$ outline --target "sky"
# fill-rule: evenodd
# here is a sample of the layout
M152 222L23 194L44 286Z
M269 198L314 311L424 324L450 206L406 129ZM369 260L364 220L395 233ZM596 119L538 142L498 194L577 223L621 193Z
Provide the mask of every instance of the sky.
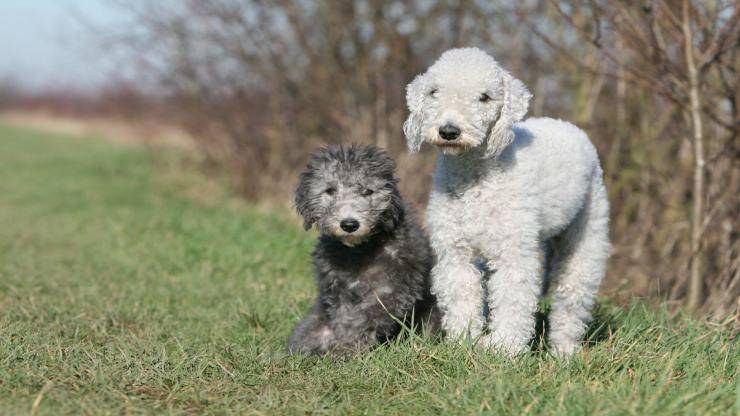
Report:
M104 59L94 41L94 36L83 22L88 21L101 25L110 27L121 20L120 12L106 0L0 0L0 79L11 80L26 88L34 89L49 88L63 88L92 89L110 77L115 65L108 59Z

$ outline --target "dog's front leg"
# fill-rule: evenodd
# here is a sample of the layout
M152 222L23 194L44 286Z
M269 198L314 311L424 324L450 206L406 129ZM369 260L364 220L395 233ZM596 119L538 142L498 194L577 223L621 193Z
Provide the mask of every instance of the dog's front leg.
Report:
M432 271L432 291L436 295L439 306L443 313L442 322L442 327L448 338L453 339L468 337L474 340L480 335L484 325L483 314L483 290L481 285L482 273L472 263L472 253L461 252L459 247L442 247L436 246L438 260Z
M489 327L492 332L482 338L482 346L498 350L513 356L525 351L534 334L535 326L535 315L541 291L541 263L536 241L506 241L489 259L488 267L495 271L488 282L489 309L491 317Z
M384 336L392 332L391 327L397 327L396 323L382 307L375 297L369 297L358 304L340 305L337 309L331 325L337 342L331 348L332 354L338 356L349 356L369 349L377 345Z

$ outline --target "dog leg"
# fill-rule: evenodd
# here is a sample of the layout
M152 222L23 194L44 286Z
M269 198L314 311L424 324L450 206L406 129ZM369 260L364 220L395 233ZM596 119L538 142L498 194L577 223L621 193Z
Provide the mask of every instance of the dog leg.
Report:
M591 310L601 281L606 271L606 263L609 252L608 229L608 201L599 170L599 176L595 178L590 195L582 211L561 236L554 240L554 252L549 293L552 298L552 306L548 321L549 332L548 338L552 354L558 356L568 356L581 349L581 341L591 319Z
M308 354L321 354L327 352L334 343L335 338L333 332L329 326L328 319L322 306L317 302L310 314L299 323L294 330L288 342L288 352L291 354L301 353Z
M395 315L399 312L393 308L387 309L380 298L374 296L364 299L360 304L340 305L335 311L335 315L331 325L337 342L331 347L330 353L335 356L350 356L372 348L376 345L390 338L398 332L399 324L392 318L404 319ZM392 305L390 300L386 298L386 303Z
M469 337L473 340L480 335L483 328L483 291L481 285L482 274L471 262L471 256L466 256L448 251L441 251L438 261L432 270L432 291L437 297L439 306L443 313L442 327L448 338L453 339L460 337Z
M483 337L481 341L484 347L495 349L513 356L525 351L534 334L535 326L535 315L541 294L542 266L537 241L522 241L518 243L511 241L507 241L505 247L494 257L486 257L495 259L487 265L494 272L488 282L490 319L489 326L491 333Z

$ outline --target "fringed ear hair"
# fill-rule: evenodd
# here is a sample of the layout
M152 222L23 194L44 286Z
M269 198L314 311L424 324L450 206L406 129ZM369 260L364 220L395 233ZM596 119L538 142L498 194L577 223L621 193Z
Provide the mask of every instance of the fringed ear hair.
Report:
M303 225L305 230L309 230L313 225L317 219L313 207L313 199L317 197L311 194L311 183L314 179L312 163L309 164L306 170L299 175L299 182L294 194L294 201L297 212L303 217L304 221Z
M398 190L394 188L391 194L391 200L388 207L381 217L382 226L387 230L392 230L397 228L400 223L404 220L405 210L403 201Z
M504 95L503 104L498 119L492 127L487 140L487 148L485 154L486 157L494 157L500 154L514 139L514 133L512 129L513 124L521 120L527 112L530 99L532 95L523 83L505 71L503 77L503 90Z
M406 99L408 108L410 113L403 125L403 130L407 140L407 145L410 152L415 153L419 151L422 141L423 105L424 89L426 82L425 75L418 75L412 82L407 85L406 90Z

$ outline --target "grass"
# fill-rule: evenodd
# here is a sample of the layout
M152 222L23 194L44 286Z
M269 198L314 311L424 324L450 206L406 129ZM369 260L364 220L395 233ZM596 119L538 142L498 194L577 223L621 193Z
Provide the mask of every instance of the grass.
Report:
M668 414L739 414L740 391L737 381L739 355L729 327L667 316L665 309L638 302L625 309L603 301L591 332L592 345L571 361L559 361L539 352L511 360L424 338L407 337L355 359L335 362L327 358L284 357L279 354L292 327L307 310L314 294L308 255L315 237L302 231L290 212L269 212L232 203L224 195L192 198L193 191L211 186L175 157L97 140L56 136L0 125L0 414L158 413L335 414Z

